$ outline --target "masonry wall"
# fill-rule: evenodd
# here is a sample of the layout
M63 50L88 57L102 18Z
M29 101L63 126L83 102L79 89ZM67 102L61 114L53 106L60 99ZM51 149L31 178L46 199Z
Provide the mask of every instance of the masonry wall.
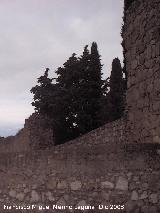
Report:
M49 146L54 145L53 132L53 130L52 129L48 127L48 119L36 113L33 113L29 118L25 120L24 128L21 129L15 136L11 136L4 138L5 137L0 137L0 153L16 152L20 152L29 151L35 149L44 148Z
M38 116L34 114L29 118L25 122L24 128L15 136L13 136L6 138L2 138L0 142L0 153L11 153L24 152L28 151L29 152L33 150L39 149L41 144L47 145L45 144L51 145L52 142L53 144L53 133L51 129L45 128L45 123L43 119ZM74 144L81 146L81 145L89 142L90 146L98 144L105 144L108 146L110 146L123 143L126 140L125 135L126 124L125 119L124 120L123 118L111 123L107 124L86 134L67 143L61 146L65 148L65 149L71 146L73 150L74 148Z
M126 68L128 76L127 100L128 122L127 120L128 126L127 130L128 136L128 142L149 143L160 143L160 14L160 0L135 0L131 3L126 0L126 4L129 3L128 8L125 12L125 16L124 18L125 22L123 34L125 59L126 63Z
M39 212L38 205L43 206L44 209L47 205L51 209L41 212L78 212L75 208L83 208L83 206L91 206L96 209L84 211L87 212L106 212L105 206L117 205L113 208L123 208L119 211L116 209L111 212L160 212L160 200L160 164L159 166L160 157L157 153L157 151L153 145L140 147L134 144L126 146L118 145L107 146L103 144L94 145L90 142L80 144L80 143L57 147L52 150L28 152L1 154L0 159L0 212ZM27 206L35 205L35 209L19 211L12 206ZM63 206L72 206L73 210L71 211L66 207L66 209L59 211L56 208L63 208ZM54 210L52 210L53 205L57 205ZM6 211L7 208L12 208L12 210ZM103 208L101 211L99 208Z
M40 212L83 212L75 208L90 208L84 212L106 212L108 207L113 212L126 212L126 213L139 211L144 212L158 212L160 204L160 167L159 163L160 159L159 153L157 145L149 144L131 144L121 143L125 140L124 135L126 124L125 120L121 119L112 123L108 124L66 144L53 147L48 150L33 150L22 152L1 152L0 157L0 212L39 212L41 208L45 208ZM32 208L29 210L18 210L15 208ZM113 205L116 210L113 210ZM67 206L70 206L70 211ZM61 210L59 208L66 208Z

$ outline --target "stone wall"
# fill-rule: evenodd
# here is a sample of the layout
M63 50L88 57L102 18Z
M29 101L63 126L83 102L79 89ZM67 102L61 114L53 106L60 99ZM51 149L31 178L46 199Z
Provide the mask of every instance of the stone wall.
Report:
M3 137L0 138L0 153L17 152L25 151L30 150L29 141L30 140L29 133L28 129L24 128L19 131L16 136L10 136L5 138Z
M0 137L0 153L17 152L29 151L30 150L40 148L44 148L47 146L53 145L53 132L51 128L48 128L48 119L39 115L40 114L34 113L29 117L29 118L25 120L24 128L21 129L15 136L11 136L4 138L5 137Z
M128 135L128 142L149 143L160 143L160 14L160 0L134 0L129 6L125 13L125 18L124 16L125 23L123 31L124 49L127 74L128 74L127 102L128 120L128 127L127 131Z
M157 155L156 150L153 146L146 148L146 145L140 149L133 144L127 147L117 146L117 149L113 146L108 147L106 144L92 145L89 143L84 143L80 145L72 144L69 147L59 146L52 150L38 151L27 153L20 153L0 154L0 212L39 212L38 205L50 208L41 212L82 212L75 209L89 206L96 209L84 211L87 212L108 212L104 207L115 205L114 208L123 208L119 211L116 209L111 212L142 212L146 213L159 212L160 202L160 167L159 163L160 157ZM14 206L23 206L25 205L35 205L35 210L17 211ZM56 209L52 210L54 204L56 208L62 208L65 206L72 206L73 210L64 209L60 211ZM11 205L12 210L6 211Z
M0 142L0 153L17 152L29 151L38 149L43 145L45 146L46 144L51 145L53 142L53 131L45 126L46 123L44 119L38 116L40 115L32 114L29 119L26 119L24 127L14 138L14 136L6 138L2 138ZM71 146L73 150L74 148L74 144L81 146L81 145L86 143L91 145L89 146L91 146L95 144L106 144L107 146L111 146L114 144L119 144L125 142L125 134L124 134L126 127L126 123L124 119L123 118L113 122L105 125L86 134L67 143L63 145L61 145L65 148L69 148Z
M25 123L24 128L28 130L29 134L29 144L32 149L43 148L53 145L54 145L53 141L53 129L48 127L49 125L49 120L45 117L37 113L33 113L29 118L25 120Z

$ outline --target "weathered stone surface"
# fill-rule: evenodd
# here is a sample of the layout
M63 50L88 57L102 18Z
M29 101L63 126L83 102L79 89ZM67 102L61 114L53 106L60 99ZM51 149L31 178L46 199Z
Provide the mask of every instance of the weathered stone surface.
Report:
M155 143L159 143L160 145L160 136L154 136L153 139L154 144Z
M16 199L19 201L23 201L25 196L25 194L23 193L19 193L16 195Z
M57 203L57 205L62 207L66 205L66 201L62 198L61 198L57 201L56 205Z
M160 80L160 75L154 75L160 69L160 65L158 61L160 54L160 49L159 40L157 37L159 31L156 22L160 22L159 11L159 1L151 1L151 0L143 2L143 3L137 0L137 4L134 9L130 9L128 13L125 14L125 23L123 35L124 41L126 65L128 77L127 105L128 111L128 117L130 117L130 122L127 124L129 139L130 142L132 138L132 141L144 143L144 142L148 143L149 140L146 138L152 138L150 141L152 143L160 143L159 134L155 135L151 134L151 122L155 122L154 113L157 115L157 119L160 120L160 113L158 113L160 107L159 94L155 91L159 90ZM133 129L139 123L142 129L145 129L145 134L141 135L141 131L138 131L139 128L135 128L132 132L129 133L130 129ZM150 11L153 6L154 8L154 16L145 11ZM141 120L137 121L133 120L141 113ZM151 116L151 119L146 118L147 114ZM151 113L150 106L152 106L153 113ZM132 81L133 75L136 80ZM135 30L140 26L142 27L138 30ZM136 100L136 92L138 98L136 102ZM135 93L135 88L139 88L138 89ZM142 83L145 87L140 86ZM131 27L132 25L132 33L131 31ZM144 113L144 107L146 108ZM131 118L130 113L133 117ZM158 124L153 124L156 126ZM143 5L142 7L139 5ZM128 2L128 0L125 1Z
M110 196L110 193L102 192L101 194L102 198L108 201Z
M141 210L142 213L151 213L149 211L149 207L145 205L145 206L142 207Z
M125 209L127 212L131 212L135 210L137 205L136 204L134 201L128 201L125 205Z
M116 185L116 189L121 190L128 190L128 180L127 179L123 177L119 177L117 182Z
M47 183L47 188L50 189L55 189L57 185L57 179L56 181L55 177L50 177Z
M158 155L160 155L160 149L158 149L157 152Z
M106 181L101 183L102 188L111 189L115 188L114 187L114 184L112 182Z
M87 204L85 200L82 200L78 202L76 206L78 207L79 206L86 206Z
M55 201L55 199L50 191L49 190L46 194L47 199L52 202L53 201Z
M138 196L139 197L137 192L135 191L133 191L131 195L131 200L134 200L132 201L138 200Z
M80 190L82 185L80 181L73 181L75 182L71 182L70 185L71 186L71 190L75 191L76 190Z
M154 204L156 204L158 202L158 198L157 194L153 193L155 194L151 194L149 198L150 198L150 202Z
M9 192L9 196L14 197L16 197L16 191L14 190L10 190Z
M155 206L151 206L149 209L149 213L157 213L158 211L157 212L157 207Z
M67 187L67 183L64 179L63 181L59 181L57 185L57 188L60 189L66 189Z
M140 199L144 199L148 198L148 194L147 191L145 191L140 195Z
M31 197L30 201L31 203L38 202L40 201L40 197L38 193L34 190L33 189L31 193Z

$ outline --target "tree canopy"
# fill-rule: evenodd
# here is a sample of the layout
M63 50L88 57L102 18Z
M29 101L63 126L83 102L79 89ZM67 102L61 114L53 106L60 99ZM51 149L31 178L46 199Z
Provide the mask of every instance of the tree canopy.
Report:
M98 50L97 43L93 42L89 51L88 45L85 46L82 55L78 58L74 52L65 63L55 71L57 77L53 79L48 77L49 68L47 68L42 76L38 78L37 85L30 90L34 96L32 104L35 108L35 111L43 115L48 116L49 122L53 130L55 144L59 144L64 143L96 128L105 123L121 117L123 113L123 95L124 91L123 86L123 77L121 65L119 59L117 58L113 60L111 76L106 80L102 80L102 70L101 57Z

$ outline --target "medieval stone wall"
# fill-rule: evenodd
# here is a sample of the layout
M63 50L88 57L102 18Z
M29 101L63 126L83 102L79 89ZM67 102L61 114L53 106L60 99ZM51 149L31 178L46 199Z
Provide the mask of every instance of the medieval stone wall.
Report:
M17 152L29 151L33 149L41 148L45 148L47 146L53 145L53 131L52 129L48 127L48 119L39 115L40 114L34 113L29 117L29 118L25 120L24 128L21 129L15 136L11 136L4 138L5 137L0 137L0 153Z
M31 149L44 148L47 146L49 146L54 145L53 141L54 141L53 137L54 133L53 134L53 129L49 127L49 119L48 121L47 117L41 116L41 115L37 113L33 113L29 118L25 120L24 130L25 129L27 129L29 133L29 144L31 148Z
M124 18L125 22L123 34L125 55L126 67L128 77L127 100L128 122L128 142L149 143L160 143L160 14L160 0L137 0L132 2L127 10Z
M24 127L16 136L14 136L6 138L2 138L0 142L0 153L13 153L27 151L35 150L40 148L40 145L43 149L43 145L47 145L45 144L51 145L53 142L53 134L52 129L50 129L45 125L47 121L45 122L44 118L40 117L38 116L40 115L32 114L29 119L26 119ZM90 144L90 146L98 144L106 144L107 146L111 146L125 142L125 134L124 134L126 127L126 123L124 119L123 118L113 122L105 125L86 134L67 143L61 146L66 149L70 147L71 146L73 150L75 145L75 147L80 146L83 144Z
M70 143L70 146L62 145L50 150L41 151L1 154L0 159L0 212L39 212L39 208L45 208L40 212L82 212L74 208L86 208L90 206L95 209L84 211L87 212L121 212L125 213L134 212L160 212L160 175L159 171L160 167L159 163L160 157L157 153L155 147L137 147L133 144L125 147L120 146L117 144L108 146L105 144L92 145L91 142L79 144ZM35 209L16 211L16 205L20 208L25 207L31 208L33 204ZM114 204L117 210L112 210ZM103 209L108 206L111 210ZM58 208L66 208L58 211ZM70 211L67 206L71 206ZM7 207L12 209L7 211ZM123 209L118 211L118 207ZM46 206L50 209L45 210Z

